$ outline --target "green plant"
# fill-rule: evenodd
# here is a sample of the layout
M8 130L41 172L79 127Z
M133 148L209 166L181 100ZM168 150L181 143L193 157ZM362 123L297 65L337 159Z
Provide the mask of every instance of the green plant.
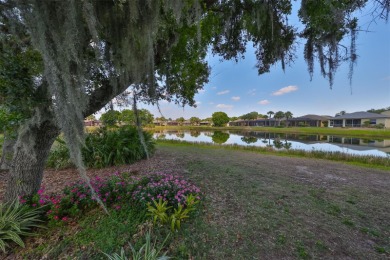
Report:
M169 220L171 226L171 230L174 231L176 230L174 229L180 229L181 225L181 223L184 219L189 218L189 216L190 210L187 208L184 209L182 205L180 204L178 204L178 208L176 209L174 209L174 211L172 215L170 215Z
M154 206L149 203L148 202L147 208L148 212L147 214L148 216L152 216L154 224L156 224L157 220L162 224L163 224L167 223L169 218L168 217L167 211L171 208L173 208L171 206L167 206L168 202L169 201L165 201L163 202L161 198L158 201L158 203L155 199L154 202L153 200Z
M87 134L84 148L83 146L82 153L86 166L94 168L101 168L115 165L128 164L146 158L146 154L140 140L137 129L132 126L125 126L114 129L110 129L103 127L93 132ZM64 168L72 165L69 156L69 151L65 143L62 139L58 139L57 144L50 153L47 164L48 167L57 168ZM143 132L144 137L147 149L150 154L154 152L155 146L151 134L147 132Z
M51 168L60 169L68 168L69 167L73 166L69 155L69 151L64 140L60 137L58 137L55 142L54 147L51 151L47 160L46 165Z
M12 241L19 245L19 246L24 247L24 243L21 236L31 236L35 234L30 230L34 227L42 227L38 223L43 221L40 220L41 208L36 208L32 209L20 204L18 200L8 203L0 204L0 249L4 252L6 252L6 247L9 247L7 241Z
M166 237L162 244L158 247L156 245L156 239L152 244L151 239L151 235L149 230L146 235L146 241L138 251L130 244L129 244L131 249L132 255L131 259L127 257L124 248L121 248L121 252L120 255L116 253L112 255L109 255L105 253L103 254L110 260L126 260L130 259L135 260L163 260L168 259L171 257L167 257L165 252L162 256L158 256L160 255L165 243L169 236L169 235Z
M163 202L161 198L157 201L153 200L154 206L148 203L147 208L148 212L147 215L152 217L155 225L158 220L162 224L169 223L173 232L177 229L180 229L182 221L190 217L189 214L195 210L195 205L199 203L199 200L193 194L189 194L185 199L185 206L179 203L178 203L176 209L175 207L170 215L169 210L173 206L167 206L168 200Z

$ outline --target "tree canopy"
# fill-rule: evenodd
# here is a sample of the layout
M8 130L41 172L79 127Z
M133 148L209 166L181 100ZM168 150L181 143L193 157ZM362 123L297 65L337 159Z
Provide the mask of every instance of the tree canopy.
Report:
M215 126L219 127L224 126L229 122L229 118L227 114L223 112L214 112L212 115L212 121L214 125Z

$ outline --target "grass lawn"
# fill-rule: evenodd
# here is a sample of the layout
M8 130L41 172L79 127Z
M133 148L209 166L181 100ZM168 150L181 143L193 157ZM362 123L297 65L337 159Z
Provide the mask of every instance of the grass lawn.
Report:
M252 151L228 149L222 147L167 143L158 143L156 155L141 167L156 171L170 169L185 176L201 188L204 198L196 217L184 223L180 231L170 235L165 248L174 259L367 259L385 259L390 257L390 188L390 171L364 167L360 167L332 161L313 158L302 158L256 153ZM77 223L71 223L61 227L55 227L42 231L38 237L30 240L26 249L17 253L27 258L38 258L45 256L54 259L61 257L65 259L82 258L104 259L102 252L118 252L121 246L128 247L127 241L139 248L143 242L140 236L144 228L141 224L146 218L139 210L129 208L107 216L96 210L88 213ZM161 244L169 229L154 228L154 235Z
M357 128L343 128L311 127L286 127L282 128L272 127L215 127L193 126L176 126L160 127L158 126L151 129L159 130L163 129L178 130L230 130L255 131L281 133L309 134L328 135L333 135L348 136L360 138L364 137L381 138L390 138L390 129L379 129Z
M390 212L389 191L390 177L389 172L351 166L322 160L278 157L270 155L260 155L249 152L193 146L180 146L162 143L159 148L162 152L178 159L184 166L191 178L201 185L206 196L203 215L195 223L185 230L178 248L197 259L305 259L318 258L383 259L390 256L390 221L388 216Z

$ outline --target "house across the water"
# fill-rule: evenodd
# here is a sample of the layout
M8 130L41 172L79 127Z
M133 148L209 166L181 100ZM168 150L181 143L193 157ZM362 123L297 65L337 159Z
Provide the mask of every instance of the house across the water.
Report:
M277 126L279 123L280 122L273 118L269 119L260 118L260 119L249 120L245 120L241 119L230 122L229 121L229 126L272 126ZM283 121L282 119L281 121Z
M379 127L390 128L390 115L389 111L386 111L381 114L372 113L368 112L358 112L350 113L330 118L328 125L330 127L373 127L377 126Z
M308 114L300 117L292 118L288 120L288 126L299 127L303 126L318 127L324 127L327 123L331 116L321 116L312 114Z

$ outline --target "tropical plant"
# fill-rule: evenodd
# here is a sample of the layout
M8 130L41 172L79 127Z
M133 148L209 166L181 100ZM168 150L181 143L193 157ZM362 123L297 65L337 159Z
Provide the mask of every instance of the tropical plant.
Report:
M82 150L83 158L86 166L94 168L101 168L115 165L128 164L146 158L146 154L142 145L136 128L132 126L123 126L114 130L110 130L104 127L99 128L96 132L89 133L86 137L85 144ZM63 140L59 139L56 146L50 153L47 164L49 167L58 168L70 166L70 161L68 148ZM155 148L152 136L149 132L143 132L144 137L148 152L149 154L153 153Z
M158 220L161 224L163 224L167 223L169 218L168 217L167 211L171 208L173 208L171 206L167 206L168 202L167 200L163 202L161 197L158 201L158 203L155 199L153 202L154 206L149 203L148 203L147 207L147 211L148 211L147 215L152 217L154 225L155 224L157 223Z
M276 114L272 111L268 111L267 113L270 119L271 117L272 119L272 115Z
M167 236L161 245L157 247L157 244L156 239L152 244L151 240L151 236L150 231L148 231L145 237L146 241L141 247L138 251L130 244L129 243L131 250L132 254L130 259L126 255L124 248L121 248L121 252L120 255L116 253L112 255L111 255L104 253L105 257L106 255L109 260L130 260L128 259L137 260L163 260L170 259L170 257L166 256L166 252L161 255L161 252L166 242L169 237L169 235Z
M288 124L289 121L288 120L293 117L293 114L289 111L288 111L284 113L284 117L285 117Z
M278 124L280 127L280 120L285 116L284 113L285 112L279 111L274 114L274 118L278 120Z
M24 243L22 239L23 236L30 236L35 235L31 228L39 227L43 227L38 223L42 222L41 218L42 208L34 208L32 209L20 204L18 200L8 203L0 203L0 249L5 253L8 246L8 241L12 241L19 245L19 246L24 247Z
M189 214L190 212L188 208L184 208L183 205L179 204L178 203L178 207L174 209L174 212L170 215L169 220L171 227L171 231L174 231L180 229L181 225L181 222L185 219L189 218Z

